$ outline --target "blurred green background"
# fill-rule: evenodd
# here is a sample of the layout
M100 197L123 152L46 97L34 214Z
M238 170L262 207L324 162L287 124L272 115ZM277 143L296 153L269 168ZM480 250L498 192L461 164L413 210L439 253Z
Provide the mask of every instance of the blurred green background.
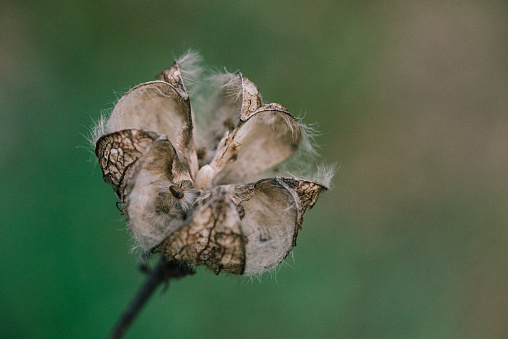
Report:
M278 102L297 114L305 114L306 123L318 122L324 161L339 163L334 190L323 193L314 209L308 212L293 255L276 275L252 282L199 269L197 274L171 283L166 294L156 293L129 331L127 338L153 337L296 338L316 337L387 338L508 338L508 4L504 1L419 2L387 1L248 1L1 1L0 6L0 116L1 223L0 338L104 338L142 282L121 214L116 210L114 192L104 181L84 138L93 119L112 106L119 95L138 83L150 80L190 47L200 52L208 66L241 71L257 84L266 102Z

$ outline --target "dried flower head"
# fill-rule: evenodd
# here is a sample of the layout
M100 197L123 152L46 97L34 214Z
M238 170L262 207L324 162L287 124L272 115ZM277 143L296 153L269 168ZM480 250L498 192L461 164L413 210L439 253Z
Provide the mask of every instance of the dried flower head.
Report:
M317 171L324 175L319 179L310 180L279 176L263 179L256 175L265 173L291 156L299 147L312 151L309 140L309 130L285 108L275 103L263 105L256 85L239 73L227 73L209 78L208 85L216 89L207 102L207 109L212 111L206 123L206 130L194 132L194 113L184 81L185 75L196 76L196 55L192 53L176 61L173 66L163 71L156 80L140 84L129 91L119 100L108 119L101 119L93 130L96 155L103 173L104 180L112 185L126 217L128 227L139 247L145 251L162 253L170 259L182 260L197 265L204 264L217 274L223 271L237 274L254 275L273 269L284 260L295 244L305 211L314 205L320 192L327 189L334 170Z

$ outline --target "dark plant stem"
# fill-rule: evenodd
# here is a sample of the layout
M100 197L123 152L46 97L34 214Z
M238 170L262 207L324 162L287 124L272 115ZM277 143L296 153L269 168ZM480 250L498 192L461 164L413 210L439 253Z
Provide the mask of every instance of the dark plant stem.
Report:
M116 324L109 337L112 339L122 338L125 333L150 297L160 284L164 282L169 285L169 279L178 279L190 274L194 274L196 272L187 265L177 261L169 261L163 256L155 268L151 270L143 284Z

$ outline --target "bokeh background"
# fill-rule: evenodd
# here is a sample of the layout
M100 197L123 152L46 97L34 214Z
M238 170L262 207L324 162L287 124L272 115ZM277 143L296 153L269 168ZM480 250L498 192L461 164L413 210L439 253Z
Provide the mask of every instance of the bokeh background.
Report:
M0 259L0 338L104 338L142 282L122 218L116 208L114 192L104 182L84 139L92 122L130 87L152 78L190 47L200 52L208 66L241 71L258 85L266 102L279 102L296 114L305 114L306 123L319 122L323 160L340 165L331 191L323 193L316 207L307 213L294 255L277 273L253 282L200 269L196 275L171 283L166 293L157 292L129 331L127 337L305 338L309 337L398 338L508 338L508 6L506 1L248 1L0 1Z

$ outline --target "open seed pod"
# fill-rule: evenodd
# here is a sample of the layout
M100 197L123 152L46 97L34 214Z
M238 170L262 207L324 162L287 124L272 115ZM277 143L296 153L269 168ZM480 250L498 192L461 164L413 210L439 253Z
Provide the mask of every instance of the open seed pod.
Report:
M214 110L208 131L195 134L189 96L185 88L179 61L158 76L158 80L137 85L119 100L104 128L93 129L104 131L96 143L96 154L106 182L112 184L127 220L128 228L139 247L145 251L162 253L169 258L207 267L216 273L227 272L235 274L256 275L277 267L296 244L296 238L301 227L305 211L314 205L320 192L327 188L331 173L326 180L317 182L289 177L259 179L259 173L267 170L291 156L298 147L307 142L304 125L280 104L262 104L257 87L240 73L223 75L210 105ZM200 146L198 162L194 138Z

